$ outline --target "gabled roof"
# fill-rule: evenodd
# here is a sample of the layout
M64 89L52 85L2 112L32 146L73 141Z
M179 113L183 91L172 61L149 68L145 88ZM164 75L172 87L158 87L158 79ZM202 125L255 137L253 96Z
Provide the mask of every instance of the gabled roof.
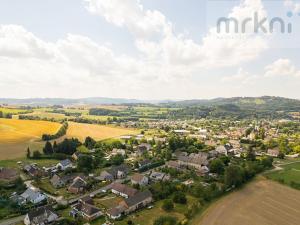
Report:
M144 176L141 174L135 173L137 174L134 174L131 178L131 180L138 182L141 182L145 176Z
M112 167L111 169L107 170L107 172L115 177L117 175L118 171L125 172L123 173L128 173L130 169L129 168L126 164L121 164L123 165Z
M36 224L40 224L48 219L50 215L54 214L57 215L54 211L51 206L45 206L43 207L39 207L41 208L34 209L29 212L28 213L28 217L30 221L34 221Z
M56 174L50 179L50 182L54 185L56 185L60 183L61 182L63 182L61 178L61 177Z
M119 205L117 206L112 208L107 211L107 215L108 214L111 216L116 217L123 213L125 210L125 208L123 206Z
M203 153L193 154L193 153L188 156L182 155L178 156L178 160L184 162L194 164L202 165L206 165L207 163L208 154L206 152L205 154Z
M130 207L131 207L140 203L149 198L152 198L152 194L149 190L145 190L147 191L139 192L133 196L129 198L124 200L127 206Z
M64 167L65 167L72 164L72 162L68 159L66 159L59 162L59 164L60 164Z
M79 188L84 187L88 184L86 182L83 178L79 177L76 177L73 182L70 186L70 187L75 188Z
M83 203L88 203L86 204L94 205L94 203L93 199L89 196L84 196L86 197L81 198L79 201Z
M128 196L132 196L136 194L137 192L137 190L126 185L118 183L114 183L112 186L112 190L114 190L124 194Z
M73 207L79 211L83 212L85 215L90 216L94 215L95 214L100 212L100 209L95 206L91 204L85 203L80 202L80 203L77 204Z
M28 188L25 192L21 194L21 197L25 199L27 199L34 200L38 198L41 193L38 189L30 188Z

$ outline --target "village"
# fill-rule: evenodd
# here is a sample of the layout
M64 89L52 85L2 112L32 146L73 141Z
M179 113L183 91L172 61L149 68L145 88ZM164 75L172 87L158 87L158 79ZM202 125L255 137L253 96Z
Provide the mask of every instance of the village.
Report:
M38 162L44 160L39 156L35 163L25 164L21 161L17 162L16 168L1 168L0 173L1 184L5 183L12 184L12 188L7 191L8 201L16 206L20 213L19 222L27 225L34 224L122 224L118 221L124 221L128 224L135 224L128 217L144 210L151 210L157 201L162 201L162 209L167 212L172 210L175 204L187 204L187 196L192 196L206 202L218 197L252 178L255 174L272 167L273 160L287 158L297 158L299 154L290 150L286 152L282 142L293 144L292 136L287 140L281 140L285 130L282 125L265 121L258 123L254 123L219 121L209 122L202 120L197 122L193 121L165 121L147 124L148 129L143 130L137 135L125 135L105 143L96 141L88 136L84 143L79 144L62 159L55 164L41 167ZM43 153L54 154L57 143L46 142ZM190 216L197 211L198 206L194 205L195 210L190 209ZM186 215L182 224L190 218ZM29 157L33 158L37 156L29 153ZM202 124L201 128L196 126Z

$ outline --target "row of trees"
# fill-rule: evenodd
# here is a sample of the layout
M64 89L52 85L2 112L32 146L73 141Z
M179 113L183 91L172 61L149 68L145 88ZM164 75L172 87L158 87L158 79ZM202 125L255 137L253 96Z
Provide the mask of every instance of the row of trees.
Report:
M65 139L61 142L57 144L55 141L52 146L51 142L47 141L44 148L43 149L44 154L47 155L51 155L55 153L59 153L67 155L71 155L75 153L77 148L78 147L82 144L81 143L78 139L74 138L70 139Z
M67 131L68 127L68 123L66 122L64 122L60 128L56 133L57 134L50 135L52 134L44 134L42 135L42 139L43 141L47 141L51 140L56 139L65 135Z

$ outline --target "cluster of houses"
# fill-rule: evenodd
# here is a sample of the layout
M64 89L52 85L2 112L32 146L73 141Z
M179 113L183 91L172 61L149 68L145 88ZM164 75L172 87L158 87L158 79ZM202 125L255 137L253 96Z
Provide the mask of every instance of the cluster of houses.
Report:
M108 184L103 190L103 194L109 191L122 199L118 204L111 208L104 210L98 207L93 195L89 195L87 192L89 178L80 173L70 173L66 170L75 168L74 163L70 159L63 160L51 167L47 167L40 168L35 164L25 165L22 170L32 178L45 176L49 178L50 184L56 189L64 188L71 194L76 195L76 201L70 203L71 208L69 215L74 218L82 217L89 222L97 218L105 215L114 220L127 215L150 205L153 201L152 193L146 187L153 182L167 181L171 179L170 175L159 169L150 169L153 162L144 156L151 156L152 147L149 143L136 144L131 152L130 157L138 159L136 168L142 169L146 167L145 171L136 169L134 174L132 168L125 164L114 166L104 170L92 178L96 181ZM182 136L187 136L197 138L203 141L206 145L210 147L207 152L189 153L182 151L175 152L170 161L166 161L164 166L175 169L179 171L194 170L200 177L209 174L209 162L220 155L240 157L246 151L241 147L240 140L244 132L244 129L237 129L229 128L226 132L212 133L206 128L196 128L186 124L182 120L180 129L173 129L172 132ZM14 194L11 198L20 205L31 204L39 207L30 211L25 217L24 222L27 225L47 224L57 220L59 216L51 206L42 206L48 199L47 195L37 188L30 186L20 195ZM19 177L17 170L4 168L0 168L0 180L11 181ZM117 155L120 155L128 159L129 150L123 149L113 148L106 157L108 159ZM267 149L266 155L274 157L278 157L280 150L276 149ZM155 137L153 141L167 144L165 137ZM187 186L193 185L194 181L191 179L181 182ZM74 162L83 154L77 152L72 155ZM138 140L145 139L144 135L138 135L134 137ZM229 139L228 143L223 145L221 140L225 138ZM132 136L123 136L122 139L127 140L132 138ZM251 139L255 133L252 132L247 138ZM178 127L176 123L170 123L174 127ZM204 182L203 185L210 185ZM140 191L138 187L142 187Z

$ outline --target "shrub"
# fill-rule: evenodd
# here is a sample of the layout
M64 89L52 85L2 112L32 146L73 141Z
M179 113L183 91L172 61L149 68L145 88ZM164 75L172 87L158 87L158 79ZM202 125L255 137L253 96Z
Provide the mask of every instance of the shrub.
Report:
M176 192L173 197L173 201L174 203L185 204L187 203L187 199L184 193L182 192Z
M174 209L174 205L172 201L168 199L163 202L162 209L164 209L166 211L172 211Z

